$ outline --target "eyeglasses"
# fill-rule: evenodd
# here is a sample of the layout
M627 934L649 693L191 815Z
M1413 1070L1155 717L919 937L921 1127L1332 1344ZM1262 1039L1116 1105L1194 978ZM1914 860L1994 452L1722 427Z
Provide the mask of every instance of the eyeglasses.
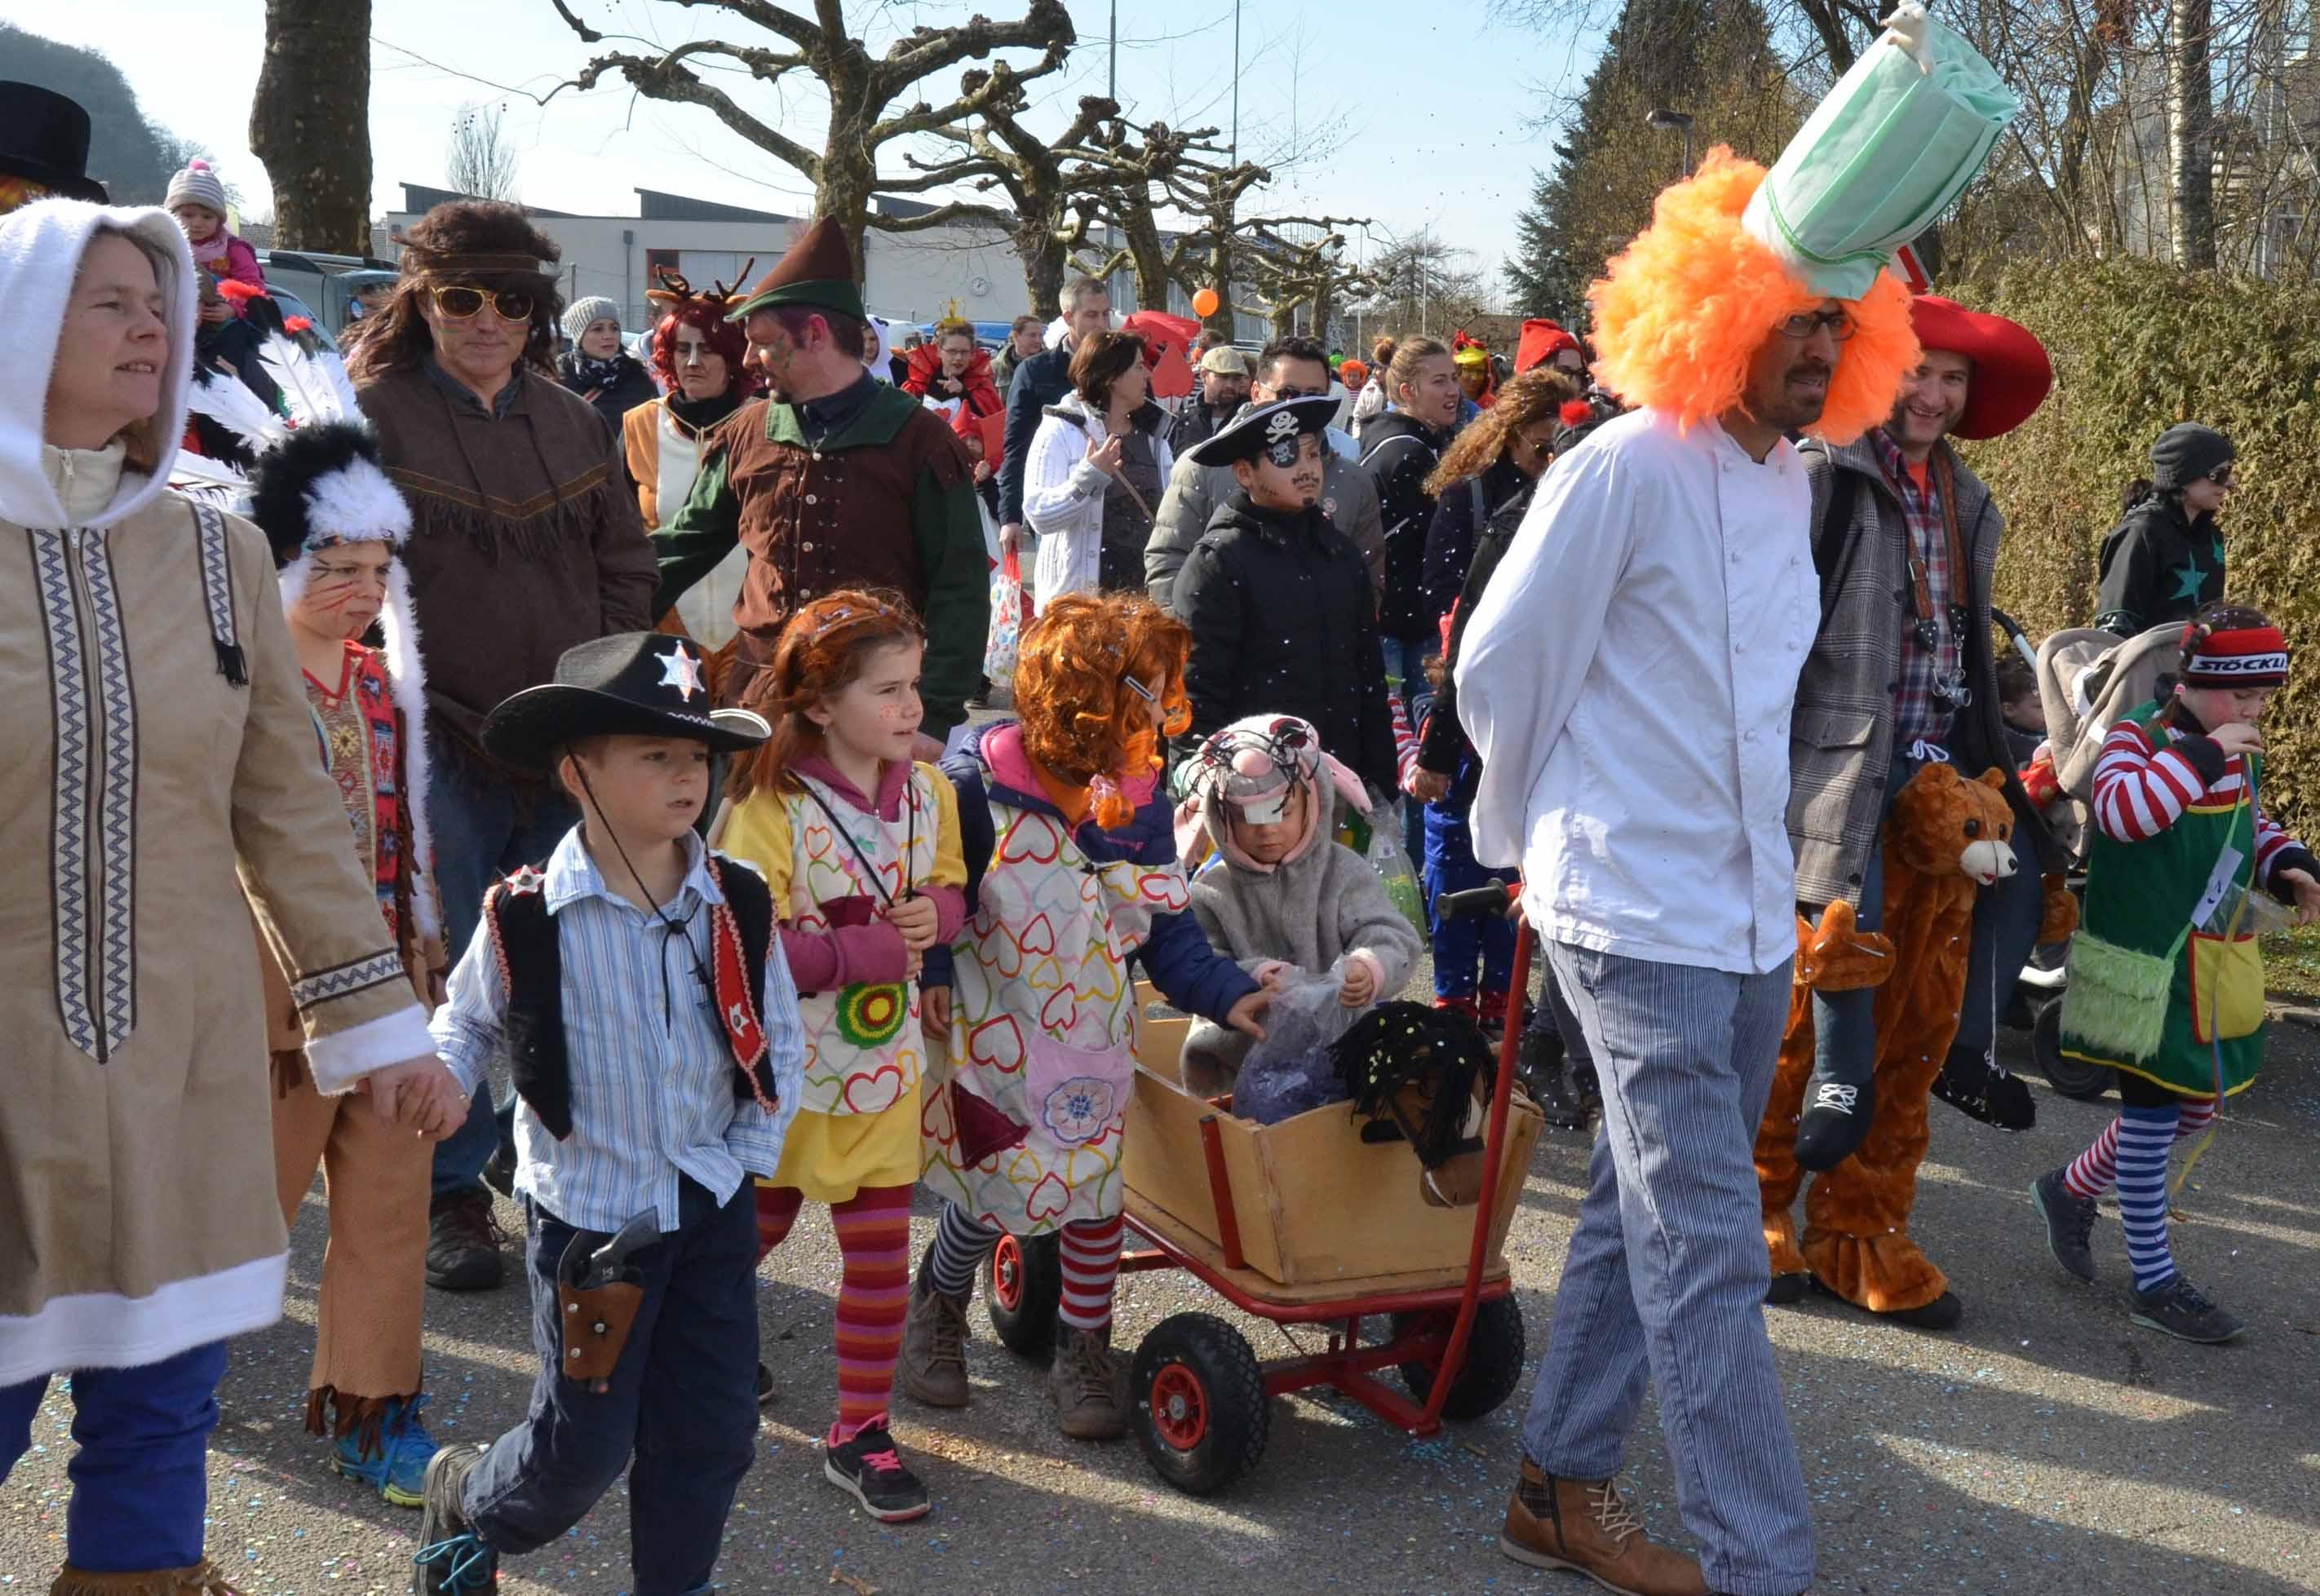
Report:
M452 320L465 320L476 317L488 301L500 319L516 323L530 320L534 307L531 295L519 291L489 292L469 284L437 285L430 291L439 314Z
M1777 331L1785 338L1799 342L1808 339L1824 328L1827 329L1835 341L1842 342L1849 339L1857 329L1857 323L1849 311L1840 310L1792 315L1778 325Z
M2234 468L2227 464L2208 473L2207 479L2219 487L2228 489L2235 486L2236 479Z

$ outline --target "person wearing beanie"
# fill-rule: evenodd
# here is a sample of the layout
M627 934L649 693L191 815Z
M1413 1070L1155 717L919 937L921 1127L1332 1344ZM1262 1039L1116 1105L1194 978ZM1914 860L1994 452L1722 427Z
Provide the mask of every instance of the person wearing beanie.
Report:
M628 410L655 400L660 392L649 371L624 349L619 307L606 296L587 296L575 301L563 311L560 326L573 347L558 362L558 379L566 389L581 396L618 429Z
M2151 447L2152 473L2130 482L2122 494L2123 518L2104 539L2099 555L2097 627L2125 636L2189 620L2201 607L2220 599L2225 586L2225 545L2216 518L2235 483L2235 447L2223 432L2187 421L2168 428Z
M2211 1132L2221 1101L2251 1086L2263 1059L2265 1002L2258 933L2288 919L2257 895L2289 906L2297 925L2320 918L2320 862L2262 809L2262 714L2290 669L2284 634L2261 612L2226 601L2205 606L2182 631L2182 672L2171 695L2121 719L2106 738L2095 777L2083 924L2075 941L2061 1023L2063 1056L2117 1070L2122 1105L2118 1116L2078 1159L2034 1182L2030 1198L2045 1222L2050 1251L2064 1271L2090 1285L2098 1276L2090 1244L2098 1199L2115 1186L2131 1268L2131 1322L2198 1343L2225 1342L2243 1333L2242 1321L2208 1300L2179 1272L2169 1239L2170 1201L2206 1145L2193 1148L2171 1188L2167 1176L2173 1145Z
M267 288L253 247L227 230L228 202L222 184L207 161L196 158L173 175L166 194L165 206L187 236L196 266L221 282L237 281L262 293ZM231 302L222 302L201 312L205 321L222 321L240 312Z
M1887 417L1919 353L1906 287L1884 267L1895 246L1930 224L1983 162L2020 104L1955 32L1906 3L1769 171L1719 147L1655 201L1652 221L1590 289L1600 376L1637 407L1554 464L1468 624L1455 675L1460 715L1482 763L1470 823L1477 863L1521 866L1523 906L1586 1039L1601 1082L1603 1125L1525 1429L1500 1546L1518 1563L1583 1572L1609 1589L1651 1596L1795 1596L1816 1584L1810 1507L1763 1318L1767 1248L1754 1211L1754 1142L1779 1060L1797 949L1792 849L1785 829L1792 699L1821 616L1809 537L1814 494L1792 433L1849 445ZM1647 1539L1615 1482L1647 1383L1655 1386L1683 1522L1704 1545L1698 1559Z

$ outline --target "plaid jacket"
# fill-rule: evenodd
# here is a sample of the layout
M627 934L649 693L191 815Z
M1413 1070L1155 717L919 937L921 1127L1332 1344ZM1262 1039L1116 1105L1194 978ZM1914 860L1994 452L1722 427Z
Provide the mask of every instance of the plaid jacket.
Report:
M1885 778L1891 765L1903 634L1914 622L1905 512L1880 469L1875 442L1866 437L1838 449L1813 438L1799 446L1814 495L1813 545L1822 592L1822 626L1799 678L1791 728L1788 828L1796 857L1796 896L1800 906L1820 906L1841 897L1857 904L1864 866L1878 836ZM1993 765L2005 769L2019 842L2042 846L2045 833L2014 773L1999 710L1989 616L1992 574L2004 523L1983 482L1953 455L1959 527L1971 575L1963 667L1972 703L1958 715L1949 748L1962 773L1975 775ZM1843 527L1833 524L1833 504L1842 478L1851 478L1851 509ZM2025 853L2024 870L2036 866L2036 855Z

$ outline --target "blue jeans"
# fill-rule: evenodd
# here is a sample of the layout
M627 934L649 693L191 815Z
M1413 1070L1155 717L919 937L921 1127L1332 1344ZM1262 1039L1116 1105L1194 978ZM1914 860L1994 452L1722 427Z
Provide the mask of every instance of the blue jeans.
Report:
M466 1482L462 1510L485 1543L502 1555L529 1554L565 1535L628 1470L634 1596L676 1596L709 1586L737 1488L753 1461L758 1420L754 1390L759 1343L755 1276L757 1237L753 1186L746 1180L724 1204L690 1178L680 1180L679 1228L633 1257L645 1294L605 1393L594 1393L561 1373L563 1339L556 1288L557 1265L578 1231L534 1204L527 1248L539 1370L526 1420L494 1442Z
M484 897L493 883L521 865L543 865L559 841L580 819L577 806L557 791L539 794L528 817L520 817L513 797L505 788L487 785L466 769L456 769L438 747L431 761L429 799L435 857L435 879L443 907L449 956L454 964L465 954L480 924ZM495 1114L492 1084L486 1079L475 1092L467 1121L433 1150L432 1195L482 1188L481 1173L503 1141L512 1141L512 1102Z
M227 1366L226 1343L221 1340L195 1347L156 1364L127 1368L81 1369L71 1374L76 1452L67 1469L73 1486L67 1516L66 1559L74 1569L91 1573L128 1573L181 1569L202 1562L206 1507L205 1443L219 1417L215 1391ZM30 1448L32 1423L50 1382L43 1376L0 1389L0 1482Z
M1558 1290L1549 1348L1537 1375L1521 1442L1524 1454L1551 1475L1597 1480L1620 1473L1647 1382L1655 1387L1683 1524L1705 1543L1702 1564L1709 1588L1737 1596L1791 1596L1812 1587L1814 1562L1809 1506L1761 1307L1769 1279L1752 1150L1772 1085L1790 1002L1790 965L1750 977L1548 944L1549 963L1592 1048L1603 1096L1603 1127L1593 1146L1587 1192Z
M1382 636L1380 645L1388 687L1401 698L1412 732L1421 730L1435 693L1426 676L1425 663L1440 655L1439 637L1430 634L1414 642ZM1423 807L1413 801L1404 801L1404 845L1415 867L1426 859Z
M1481 991L1503 993L1509 987L1516 932L1514 922L1500 915L1476 914L1446 920L1436 911L1430 923L1435 994L1439 997L1473 997L1476 992L1476 965L1481 962ZM1421 809L1426 839L1422 875L1428 904L1436 904L1442 894L1471 888L1515 873L1487 870L1473 857L1467 816L1442 802L1419 806L1410 798L1410 807Z

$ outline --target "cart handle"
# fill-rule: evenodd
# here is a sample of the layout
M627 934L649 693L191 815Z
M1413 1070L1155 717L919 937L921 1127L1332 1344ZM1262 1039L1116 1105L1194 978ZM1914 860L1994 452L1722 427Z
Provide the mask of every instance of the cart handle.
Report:
M1477 914L1504 916L1519 891L1519 884L1493 879L1479 886L1456 891L1437 894L1434 899L1437 914L1445 920Z

